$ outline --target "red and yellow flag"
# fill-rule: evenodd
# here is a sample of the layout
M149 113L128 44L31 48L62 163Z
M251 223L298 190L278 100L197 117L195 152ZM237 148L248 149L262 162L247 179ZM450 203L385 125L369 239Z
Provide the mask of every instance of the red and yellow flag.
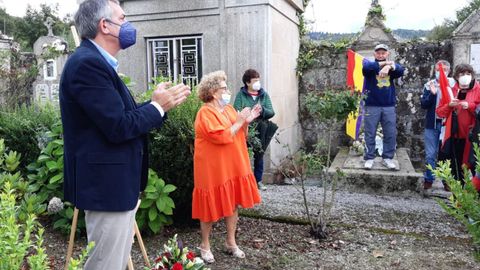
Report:
M347 52L347 85L352 92L362 92L364 85L364 78L362 73L363 63L364 57L350 49ZM351 113L347 119L346 126L346 133L352 138L357 140L360 132L362 119L361 112L360 104L355 113Z

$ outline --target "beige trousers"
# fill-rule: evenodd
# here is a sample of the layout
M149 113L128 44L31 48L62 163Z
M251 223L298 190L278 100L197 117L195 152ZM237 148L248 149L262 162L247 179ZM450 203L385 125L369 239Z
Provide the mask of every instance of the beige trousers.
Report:
M95 242L95 247L91 252L84 267L85 270L125 270L132 246L133 238L133 228L135 220L136 209L124 212L102 212L85 210L85 216L88 242Z

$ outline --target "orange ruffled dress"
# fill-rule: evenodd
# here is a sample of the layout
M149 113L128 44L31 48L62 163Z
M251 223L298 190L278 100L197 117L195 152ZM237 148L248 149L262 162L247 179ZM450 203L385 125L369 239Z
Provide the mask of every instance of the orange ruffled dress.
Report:
M246 130L242 127L233 138L229 129L236 121L237 113L231 105L227 105L222 113L214 108L204 105L200 109L196 116L195 125L194 177L194 185L192 205L192 218L205 222L214 222L223 217L232 216L237 206L249 209L261 201L255 178L251 169L246 142Z

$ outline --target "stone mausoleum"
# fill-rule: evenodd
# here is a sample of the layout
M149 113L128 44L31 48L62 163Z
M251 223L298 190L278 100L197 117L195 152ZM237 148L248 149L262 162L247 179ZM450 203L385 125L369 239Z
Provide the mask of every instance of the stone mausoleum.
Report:
M241 79L244 71L249 68L254 68L260 72L263 86L271 96L276 115L272 120L279 125L279 137L283 145L287 144L295 150L301 142L300 128L298 122L298 83L295 70L299 47L298 13L304 10L303 0L211 0L195 1L161 0L122 0L121 4L129 20L137 29L137 45L119 54L119 71L131 77L136 84L136 91L144 91L155 76L163 76L178 80L182 79L186 83L196 84L204 74L217 70L224 70L228 77L228 86L235 95L242 85ZM265 162L271 160L276 163L286 156L286 149L279 144L272 143Z
M468 63L472 65L476 73L477 80L480 75L480 9L473 13L454 31L453 36L452 42L453 52L453 64L457 65L461 63Z

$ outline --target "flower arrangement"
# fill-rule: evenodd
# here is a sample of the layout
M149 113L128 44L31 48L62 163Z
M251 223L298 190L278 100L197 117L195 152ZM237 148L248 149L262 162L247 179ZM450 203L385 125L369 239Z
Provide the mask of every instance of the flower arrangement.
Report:
M208 268L206 268L204 261L196 255L193 251L189 251L188 247L183 247L183 243L177 239L177 235L174 235L174 237L168 240L167 244L164 246L164 250L161 254L155 261L153 266L152 266L151 270L211 270Z

